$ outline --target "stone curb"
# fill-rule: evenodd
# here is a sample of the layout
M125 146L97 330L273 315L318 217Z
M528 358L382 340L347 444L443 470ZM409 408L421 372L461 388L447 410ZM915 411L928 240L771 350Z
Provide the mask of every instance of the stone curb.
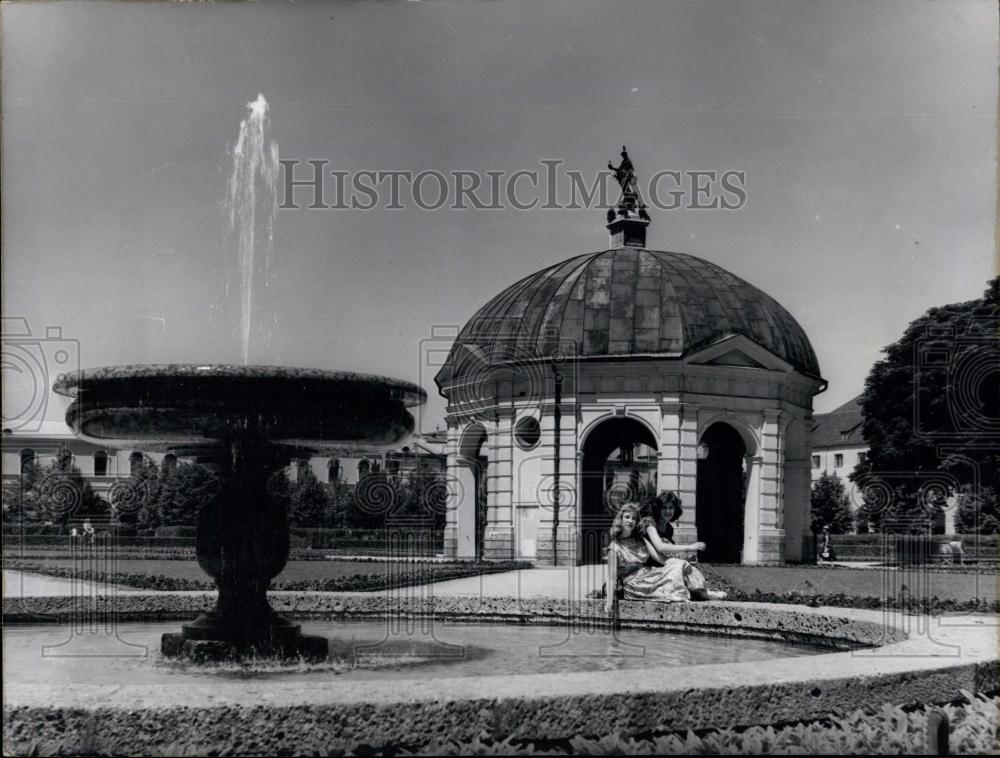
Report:
M183 684L156 687L80 685L54 687L8 684L5 695L5 746L10 753L58 743L70 752L89 729L118 751L141 753L222 748L238 753L319 752L365 744L416 743L443 736L469 740L484 731L533 739L669 728L675 729L774 723L812 718L880 703L940 702L960 696L960 690L987 691L998 687L996 621L994 616L932 618L854 609L787 607L759 603L708 602L675 604L621 603L621 623L645 628L719 632L805 641L823 641L841 651L804 658L642 670L467 678L459 677L407 682L319 680L312 682L186 680ZM433 616L444 621L494 621L591 625L604 620L601 601L401 597L389 594L280 593L271 601L281 612L301 617ZM94 608L117 609L119 619L184 618L211 605L213 594L134 596L100 599ZM4 600L4 622L19 623L72 614L73 598L24 598Z

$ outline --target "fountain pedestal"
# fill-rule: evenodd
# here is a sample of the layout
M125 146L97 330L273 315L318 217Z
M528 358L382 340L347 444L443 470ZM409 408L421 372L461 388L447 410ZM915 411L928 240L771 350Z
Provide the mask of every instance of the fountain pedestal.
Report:
M225 659L247 655L324 658L329 647L326 638L303 636L299 626L277 614L268 603L267 588L285 566L289 553L288 503L268 486L273 476L295 457L323 452L338 454L364 454L396 444L413 430L414 421L406 408L426 401L426 393L410 383L374 376L296 368L253 366L154 365L113 367L80 371L60 377L53 390L73 400L66 413L67 424L83 439L125 449L170 450L208 465L218 475L219 489L199 507L196 535L197 561L219 588L216 605L177 632L162 636L162 653L197 660Z
M182 626L182 632L163 634L161 648L164 655L194 659L225 658L251 653L265 656L325 658L328 651L327 638L303 636L300 627L276 613L267 600L267 590L270 583L284 569L289 553L289 528L286 503L268 484L276 473L289 464L292 452L257 435L248 433L231 440L216 453L220 487L216 497L200 509L197 522L196 550L199 566L216 581L218 599L214 608Z

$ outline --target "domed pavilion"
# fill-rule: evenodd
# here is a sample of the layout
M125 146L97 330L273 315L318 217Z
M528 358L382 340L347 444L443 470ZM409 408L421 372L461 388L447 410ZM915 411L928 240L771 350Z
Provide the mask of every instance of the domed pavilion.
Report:
M708 546L702 560L752 564L802 560L809 528L810 460L809 424L813 396L825 388L815 354L802 327L776 299L715 264L686 254L646 249L644 236L650 219L624 186L623 200L609 213L610 249L571 257L512 284L483 306L462 329L435 380L447 406L449 504L444 550L448 556L531 560L539 564L573 565L601 561L613 512L625 500L668 489L679 493L684 507L675 541L704 540Z

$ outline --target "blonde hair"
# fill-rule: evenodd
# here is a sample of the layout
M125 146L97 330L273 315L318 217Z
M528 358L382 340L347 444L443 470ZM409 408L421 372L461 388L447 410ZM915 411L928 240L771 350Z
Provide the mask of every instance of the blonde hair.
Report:
M636 525L639 519L640 509L638 504L631 502L626 502L621 506L616 514L609 532L612 540L616 540L625 537L630 537L635 527L627 533L622 522L623 515L627 512L631 512L635 515Z

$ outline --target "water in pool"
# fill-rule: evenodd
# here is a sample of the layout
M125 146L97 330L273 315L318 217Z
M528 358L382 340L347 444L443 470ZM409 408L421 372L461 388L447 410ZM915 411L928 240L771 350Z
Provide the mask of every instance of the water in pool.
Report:
M6 681L20 683L91 683L138 684L177 683L184 678L214 676L271 677L286 681L314 681L327 677L352 680L415 679L592 671L756 661L831 652L827 648L783 642L686 633L631 630L583 629L561 626L445 623L391 626L389 621L337 621L303 622L303 632L331 638L331 659L325 664L249 671L233 666L210 670L165 660L158 653L161 634L177 630L178 622L138 622L118 624L116 634L102 627L96 632L52 625L8 625L3 631L3 662Z

